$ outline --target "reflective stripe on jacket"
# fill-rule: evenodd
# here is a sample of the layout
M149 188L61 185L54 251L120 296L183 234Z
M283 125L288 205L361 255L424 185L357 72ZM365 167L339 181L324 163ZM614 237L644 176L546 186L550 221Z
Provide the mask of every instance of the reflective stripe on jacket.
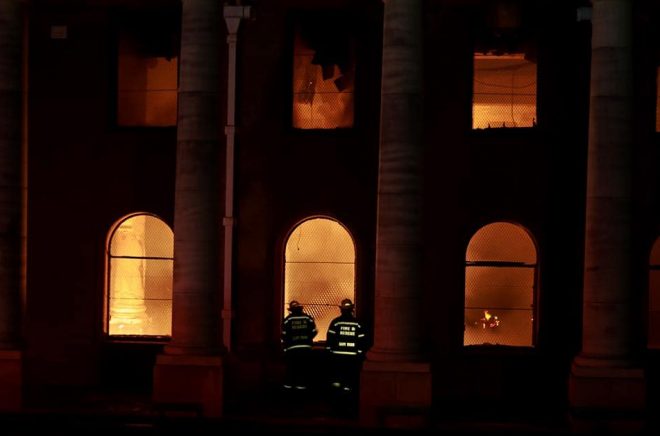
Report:
M310 316L304 313L300 314L289 314L283 321L281 337L284 351L287 351L295 349L311 348L313 339L316 335L317 331L314 319Z
M365 347L365 334L363 328L354 316L344 314L334 319L330 324L327 334L327 349L334 354L350 356L357 356L363 354Z

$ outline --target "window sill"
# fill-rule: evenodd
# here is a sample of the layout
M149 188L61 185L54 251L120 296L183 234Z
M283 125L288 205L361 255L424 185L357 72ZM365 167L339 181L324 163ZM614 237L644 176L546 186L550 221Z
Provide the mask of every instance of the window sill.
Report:
M355 126L351 127L329 128L317 128L309 129L289 127L289 133L292 135L296 135L303 136L307 135L312 136L316 135L339 136L350 136L355 134L358 129Z
M478 345L467 345L463 346L463 354L467 356L496 355L531 355L537 352L537 348L533 346L517 346L497 344L482 344Z
M472 129L469 131L470 135L478 138L485 137L525 137L537 135L540 129L537 125L532 127L496 127Z
M108 343L133 344L145 344L162 345L166 344L170 342L171 338L170 336L148 336L126 335L114 335L112 336L106 335L104 339Z

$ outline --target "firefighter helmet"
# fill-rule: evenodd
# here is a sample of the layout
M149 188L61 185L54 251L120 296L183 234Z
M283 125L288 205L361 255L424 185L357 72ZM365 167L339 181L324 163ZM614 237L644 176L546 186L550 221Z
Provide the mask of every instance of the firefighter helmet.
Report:
M301 309L304 307L298 301L294 300L292 300L289 304L288 310L291 311L293 311L297 309Z
M342 310L353 310L354 306L353 302L349 299L344 299L341 301L340 308Z

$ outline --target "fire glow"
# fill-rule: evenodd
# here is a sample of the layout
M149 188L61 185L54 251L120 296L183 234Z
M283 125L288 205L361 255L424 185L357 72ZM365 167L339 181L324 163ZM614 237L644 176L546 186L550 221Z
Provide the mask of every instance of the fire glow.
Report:
M330 53L324 52L322 48L324 44L318 42L318 35L306 38L302 35L302 31L298 28L294 43L293 72L293 102L292 115L294 128L303 129L328 129L352 127L354 118L354 66L351 49L347 49L340 55L334 52Z
M171 336L171 310L173 271L173 233L167 225L156 217L142 214L130 217L121 222L112 233L109 243L108 318L108 334L112 336Z

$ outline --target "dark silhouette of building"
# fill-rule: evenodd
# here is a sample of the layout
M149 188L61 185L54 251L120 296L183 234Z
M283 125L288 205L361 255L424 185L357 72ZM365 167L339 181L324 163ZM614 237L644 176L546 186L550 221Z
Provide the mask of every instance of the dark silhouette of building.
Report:
M207 418L256 413L255 397L268 409L284 376L279 331L288 300L297 299L311 312L323 333L342 298L351 298L372 342L361 373L359 422L372 427L428 426L451 417L514 418L570 416L574 428L633 428L660 404L660 238L659 119L660 6L653 0L525 0L252 0L220 2L213 0L1 0L0 5L0 411L19 412L109 392L118 399L141 395L158 407L191 408ZM320 374L324 374L323 335L318 335L313 355ZM323 402L323 380L317 380L315 401Z

